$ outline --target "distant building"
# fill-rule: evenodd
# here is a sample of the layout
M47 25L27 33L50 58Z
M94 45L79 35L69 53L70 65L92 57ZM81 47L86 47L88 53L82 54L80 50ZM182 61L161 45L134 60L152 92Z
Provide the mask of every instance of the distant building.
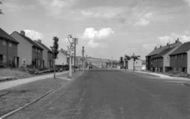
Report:
M184 72L190 74L190 42L187 42L185 43L178 48L172 53L170 54L170 58L171 62L170 63L171 67L174 72Z
M56 65L63 65L61 66L65 65L68 65L68 54L66 50L60 49L56 59L55 62ZM73 64L73 63L72 62L72 64Z
M45 45L40 41L42 40L37 40L39 41L34 41L40 46L41 46L42 49L43 47L43 68L53 68L53 55L51 50Z
M17 51L18 46L19 42L17 41L2 29L0 27L0 67L8 67L6 66L14 67L18 67L19 61L19 59Z
M18 47L19 64L20 67L27 67L25 66L41 69L39 68L43 68L43 48L42 48L36 43L31 39L30 38L26 36L24 31L19 32L15 31L10 35L19 42Z
M106 68L107 64L107 62L110 60L98 58L88 57L86 57L86 60L87 64L92 65L95 67L100 68Z
M128 64L127 68L128 66L128 70L135 70L139 71L142 70L143 65L143 61L139 59L135 61L133 59L129 59L131 60L128 60L127 66Z

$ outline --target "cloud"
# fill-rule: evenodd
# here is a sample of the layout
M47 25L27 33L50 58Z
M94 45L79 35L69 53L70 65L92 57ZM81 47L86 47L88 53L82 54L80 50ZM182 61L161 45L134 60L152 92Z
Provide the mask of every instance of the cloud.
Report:
M109 7L93 7L95 8L85 9L86 10L81 10L81 14L86 17L99 18L113 18L117 16L123 12L124 12L124 9L123 8Z
M64 11L64 10L69 8L73 6L74 5L76 0L39 0L40 4L47 10L47 14L50 15L57 16L61 15Z
M109 28L102 28L98 30L94 29L96 28L90 27L88 28L86 28L83 33L82 38L83 39L85 40L87 45L92 48L101 47L99 46L105 47L105 44L102 43L102 40L107 38L115 32L111 29L113 28L107 27Z
M142 15L138 15L137 19L139 16L139 20L134 24L137 26L146 26L150 23L150 19L151 19L153 14L150 12L147 13Z
M34 40L42 39L44 37L42 33L36 32L38 31L26 29L25 31L24 29L26 36L27 36Z
M94 29L96 28L91 27L90 28L86 28L83 34L83 38L88 39L103 39L110 36L110 35L114 33L114 30L113 32L112 28L107 27L109 28L103 28L99 30Z
M151 51L156 45L157 44L151 43L149 44L144 44L142 45L143 49L148 50L146 51Z
M161 44L162 45L166 45L164 44L175 42L175 41L178 37L181 42L186 42L190 41L190 34L188 32L184 32L186 33L180 34L172 33L169 35L158 37L159 41Z
M100 46L100 43L98 43L93 40L89 40L87 44L88 46L92 48L96 48L96 47Z
M184 2L186 2L190 7L190 0L184 0Z
M2 8L3 6L3 10L10 12L22 12L27 10L31 10L35 9L35 5L31 4L19 4L24 1L19 0L21 1L10 0L8 1L3 1Z

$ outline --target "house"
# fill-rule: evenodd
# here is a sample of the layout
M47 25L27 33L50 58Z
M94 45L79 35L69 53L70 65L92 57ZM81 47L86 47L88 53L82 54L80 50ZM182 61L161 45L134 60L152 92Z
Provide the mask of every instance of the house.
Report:
M40 41L42 40L37 40L39 41L35 41L39 46L43 48L43 64L42 62L43 68L53 68L53 54L51 50L45 45Z
M165 49L160 52L160 53L155 56L152 57L153 66L155 69L155 71L160 72L167 72L171 70L170 63L170 57L169 55L174 51L182 44L179 40L179 39L174 42L176 43L170 44L169 43L164 47L166 47Z
M127 66L128 64L127 68L128 66L128 70L135 70L139 71L142 70L143 64L142 65L143 61L141 59L137 59L135 62L133 59L129 59L131 60L128 60Z
M168 44L164 46L160 46L159 48L155 47L155 49L150 53L146 56L146 69L150 71L154 71L163 72L170 70L170 59L169 55L178 47L182 44L181 43L178 38L175 42L176 43L170 44L168 42Z
M173 71L178 72L182 72L190 74L190 42L187 42L183 44L172 53L170 55L170 64Z
M19 42L18 49L19 63L19 67L30 67L39 69L43 68L43 48L42 48L36 43L31 39L30 38L26 36L24 31L19 32L15 31L10 35Z
M60 49L56 59L55 60L55 65L60 65L61 66L68 65L68 54L66 50L62 49ZM73 63L72 62L72 64L73 64Z
M16 67L18 66L19 56L18 58L17 48L19 47L17 47L19 43L12 37L2 29L0 27L0 67L8 67L6 66Z

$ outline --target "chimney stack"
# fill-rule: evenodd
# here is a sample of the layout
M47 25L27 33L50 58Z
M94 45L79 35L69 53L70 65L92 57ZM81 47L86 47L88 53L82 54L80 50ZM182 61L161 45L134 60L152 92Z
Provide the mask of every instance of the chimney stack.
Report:
M39 38L38 41L39 43L43 43L42 42Z
M175 43L179 43L180 41L178 37L176 41L175 42Z
M21 35L25 36L25 31L21 30L20 33Z

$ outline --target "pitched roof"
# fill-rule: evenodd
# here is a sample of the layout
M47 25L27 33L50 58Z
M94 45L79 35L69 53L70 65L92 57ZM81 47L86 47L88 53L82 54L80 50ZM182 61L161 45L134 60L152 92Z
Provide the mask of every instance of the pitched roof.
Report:
M161 47L154 50L147 55L147 56L151 56L156 55L162 52L164 50L168 48L165 46L163 47Z
M183 44L178 48L171 54L169 55L173 55L185 53L189 50L190 50L190 42L187 42Z
M21 35L23 34L16 32L18 31L15 31L16 33L25 39L29 42L34 46L42 50L44 49L36 43L31 39L25 35Z
M17 41L7 33L2 29L0 27L0 37L10 41L18 44L20 42Z
M167 47L167 48L161 51L160 53L153 57L154 58L156 58L161 57L169 52L176 47Z
M173 47L173 48L182 44L179 40L176 40L174 43L163 46L159 48L155 49L146 56L151 56L160 54L160 52L162 56L163 55L170 51L171 49L169 48Z
M49 52L53 52L49 49L51 48L49 48L45 45L42 43L38 41L35 41L35 43L39 45L41 47L49 51Z

